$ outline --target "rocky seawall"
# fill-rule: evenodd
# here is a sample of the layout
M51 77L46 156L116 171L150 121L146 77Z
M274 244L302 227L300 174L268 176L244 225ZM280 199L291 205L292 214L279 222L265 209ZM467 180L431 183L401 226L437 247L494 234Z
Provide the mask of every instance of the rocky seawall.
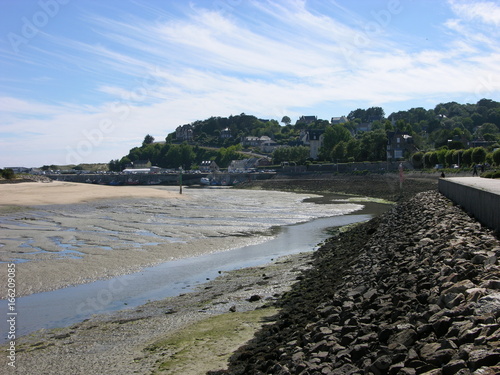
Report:
M435 190L421 193L397 205L381 216L331 238L314 255L314 267L304 272L299 281L277 302L281 309L274 322L261 329L253 340L233 354L228 369L208 374L427 374L500 374L500 242L496 236Z

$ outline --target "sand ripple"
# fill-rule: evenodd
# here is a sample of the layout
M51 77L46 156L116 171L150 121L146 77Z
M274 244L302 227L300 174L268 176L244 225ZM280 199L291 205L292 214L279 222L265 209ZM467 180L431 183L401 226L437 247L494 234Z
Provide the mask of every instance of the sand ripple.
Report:
M16 262L18 273L18 295L25 295L137 271L144 267L174 259L221 251L264 241L272 234L275 227L310 220L314 218L345 214L363 208L359 204L339 203L320 205L302 201L311 195L267 191L220 189L185 189L182 196L176 193L175 187L130 187L125 194L121 187L104 187L106 194L91 194L88 202L78 198L76 203L41 205L20 210L10 210L0 215L0 262L0 266L5 267L8 262ZM31 184L26 195L29 202L37 192L43 195L51 184ZM72 184L63 187L65 197L73 187L76 195L86 188L92 190L95 186ZM50 198L41 198L40 201L49 202Z

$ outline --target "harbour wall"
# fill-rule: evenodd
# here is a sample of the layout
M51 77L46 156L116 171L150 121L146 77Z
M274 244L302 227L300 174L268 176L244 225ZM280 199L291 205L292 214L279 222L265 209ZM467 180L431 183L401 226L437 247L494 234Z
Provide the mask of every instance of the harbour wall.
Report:
M111 185L154 185L158 184L165 185L179 185L180 174L162 173L131 173L129 174L47 174L46 176L54 180L83 183L87 183ZM242 182L246 182L256 180L269 179L275 175L272 173L251 173L241 174L226 173L208 174L204 173L196 174L189 174L187 173L182 175L182 184L187 186L192 185L200 185L201 177L208 177L217 184L222 185L234 185Z
M487 188L487 186L483 187L476 182L484 179L476 178L472 179L476 183L472 185L467 182L468 178L450 179L441 178L438 183L438 191L458 205L460 205L466 212L474 217L482 224L500 233L500 216L499 212L500 206L500 190L492 190ZM484 180L484 183L490 185L492 181Z

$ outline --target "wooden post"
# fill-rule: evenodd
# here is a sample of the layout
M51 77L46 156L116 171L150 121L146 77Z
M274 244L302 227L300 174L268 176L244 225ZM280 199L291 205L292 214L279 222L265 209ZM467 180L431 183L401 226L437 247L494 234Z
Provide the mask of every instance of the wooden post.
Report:
M179 192L182 196L182 171L183 173L182 167L179 167L179 182L180 190Z

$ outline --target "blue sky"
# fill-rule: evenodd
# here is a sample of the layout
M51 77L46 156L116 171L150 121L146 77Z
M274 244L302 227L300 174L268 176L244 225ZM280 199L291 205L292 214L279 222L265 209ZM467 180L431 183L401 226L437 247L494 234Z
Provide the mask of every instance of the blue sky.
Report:
M0 167L54 164L106 162L125 156L130 148L140 145L147 133L161 141L179 125L214 116L226 116L244 113L280 121L285 114L294 121L302 115L315 115L323 119L344 115L357 108L382 107L386 114L415 107L431 108L442 102L476 103L481 98L500 100L500 1L448 0L206 0L0 0Z

